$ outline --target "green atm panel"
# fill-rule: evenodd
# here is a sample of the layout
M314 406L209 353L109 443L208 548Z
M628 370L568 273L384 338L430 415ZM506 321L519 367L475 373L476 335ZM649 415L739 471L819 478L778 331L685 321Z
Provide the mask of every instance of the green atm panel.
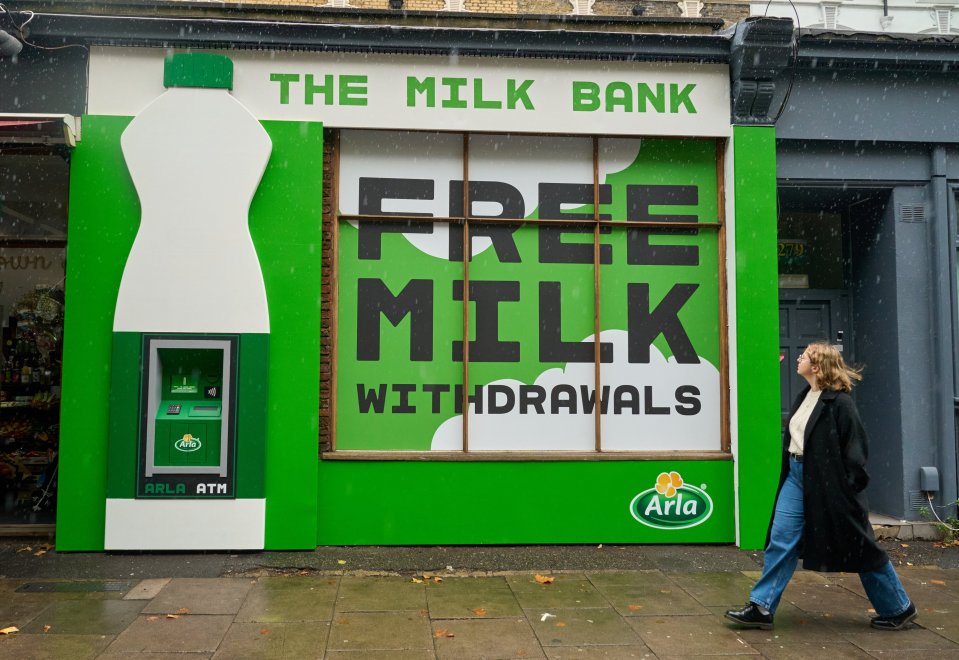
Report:
M143 372L141 400L140 467L136 497L234 497L233 470L235 459L235 431L238 337L234 335L146 335L143 339Z

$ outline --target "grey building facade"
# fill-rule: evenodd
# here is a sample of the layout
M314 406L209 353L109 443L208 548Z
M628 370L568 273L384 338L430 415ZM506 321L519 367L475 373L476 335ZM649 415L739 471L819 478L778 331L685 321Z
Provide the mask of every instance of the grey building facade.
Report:
M954 513L957 494L957 359L957 196L959 192L959 83L956 37L923 37L819 31L804 32L798 39L798 55L779 75L775 102L783 109L776 123L779 199L780 301L784 409L801 383L792 372L792 362L806 341L823 338L841 344L852 362L864 366L864 381L857 389L857 400L870 436L870 503L874 511L912 520L928 514L930 494L939 514ZM939 480L920 481L921 468L934 468ZM796 250L805 251L805 259L795 257Z

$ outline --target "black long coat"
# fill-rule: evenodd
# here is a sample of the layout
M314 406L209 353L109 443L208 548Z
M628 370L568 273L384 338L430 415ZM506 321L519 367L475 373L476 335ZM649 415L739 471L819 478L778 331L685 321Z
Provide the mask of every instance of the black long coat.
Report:
M801 555L804 569L825 572L864 572L881 568L888 560L886 553L877 545L868 517L868 503L864 490L870 480L865 468L868 452L868 440L855 404L848 393L826 390L821 395L808 420L804 434L803 479L804 527ZM789 424L783 435L782 468L777 499L788 474ZM808 385L797 397L791 410L790 419L809 391Z

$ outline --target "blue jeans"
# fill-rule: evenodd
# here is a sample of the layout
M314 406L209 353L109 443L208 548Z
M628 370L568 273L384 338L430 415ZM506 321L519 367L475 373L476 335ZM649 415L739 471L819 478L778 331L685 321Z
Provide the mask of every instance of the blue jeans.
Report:
M765 551L763 573L750 593L750 601L763 607L774 614L779 604L782 595L797 566L799 558L799 545L802 538L804 525L803 506L803 464L789 458L789 473L777 500L770 536L770 541ZM891 563L887 563L878 570L858 573L863 587L878 616L891 617L901 614L908 608L910 602Z

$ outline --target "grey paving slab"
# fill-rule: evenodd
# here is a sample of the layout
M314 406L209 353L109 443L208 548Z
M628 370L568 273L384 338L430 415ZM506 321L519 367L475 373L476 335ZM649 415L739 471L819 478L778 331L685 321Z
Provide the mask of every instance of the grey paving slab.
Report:
M326 660L431 660L436 657L432 650L390 650L386 651L327 651Z
M433 650L429 620L424 611L358 612L337 613L334 617L327 647L330 650Z
M760 644L787 644L814 643L823 644L842 641L835 629L829 626L820 614L805 612L788 603L782 603L776 613L773 630L744 629L723 617L726 607L710 607L709 610L718 617L723 626L731 630L751 645ZM856 629L861 628L861 621Z
M143 606L143 602L116 600L69 600L54 602L37 615L30 623L21 629L23 633L42 633L47 626L47 634L64 634L85 635L89 634L116 635L126 629L136 618Z
M930 608L920 608L916 623L924 628L933 632L955 643L959 644L959 612L955 611L941 611Z
M286 622L331 621L339 582L339 577L315 577L294 576L290 577L260 577L247 595L236 617L236 622L261 622L265 623Z
M732 607L745 603L748 599L749 592L754 582L740 572L705 572L701 573L671 573L666 576L702 605L707 606L723 606Z
M225 615L182 615L175 619L160 615L140 615L123 633L119 634L107 650L112 653L165 652L192 653L214 653L225 636L232 622L233 617Z
M645 659L656 658L645 644L625 646L594 646L572 647L548 647L544 649L549 660L620 660Z
M547 612L550 608L609 607L609 602L583 574L572 573L552 576L555 580L550 584L541 584L536 581L534 575L528 574L506 576L507 581L520 606L525 609L542 609Z
M726 628L712 615L698 615L694 616L631 617L626 620L640 636L645 644L659 657L666 655L704 655L708 654L723 655L747 654L758 655L757 651L734 632Z
M0 594L5 594L13 592L28 580L21 578L0 578Z
M26 594L7 593L0 595L0 628L14 626L22 629L36 616L50 605L51 600L43 598L41 594Z
M17 634L0 637L0 658L12 660L85 660L94 658L114 640L113 636L93 635L59 635L25 634Z
M891 651L870 651L870 657L877 658L894 658L898 660L954 660L959 657L959 651L955 650L895 650Z
M523 612L504 577L467 578L448 578L439 583L430 583L426 589L429 613L432 619L522 617Z
M860 632L851 633L847 632L842 633L845 640L868 652L881 651L886 652L895 651L956 649L955 643L931 631L916 626L907 630L897 631L880 631L869 628L865 628Z
M150 600L156 597L163 588L170 582L171 578L152 578L142 580L138 583L128 592L123 597L124 600Z
M959 593L946 588L942 588L934 582L913 580L904 577L903 586L909 596L918 606L937 607L959 610Z
M96 660L210 660L212 653L104 653L97 656Z
M769 660L806 660L813 659L844 660L853 660L868 659L873 657L852 644L847 642L832 643L800 642L790 643L773 643L753 644L753 647Z
M143 608L143 613L166 614L188 610L187 614L237 614L243 602L253 585L254 580L231 578L185 578L172 580L160 590L159 594Z
M868 600L834 582L823 581L819 583L789 583L783 595L783 600L793 604L806 612L828 612L867 611L871 606Z
M426 609L426 595L424 583L414 583L410 578L386 577L379 578L363 577L343 577L340 583L335 605L337 612L366 612L408 610Z
M667 587L648 589L635 587L609 588L604 591L604 595L621 615L626 616L692 615L699 614L705 614L709 611L691 596L675 584Z
M229 629L213 658L217 660L232 660L240 657L246 660L317 660L323 658L330 627L329 622L306 622L261 624L263 623L234 623Z
M640 637L612 607L604 608L587 608L557 609L549 611L550 616L537 616L538 610L528 610L529 620L542 646L627 645L640 644L644 641Z
M661 570L639 570L635 571L613 571L591 572L585 573L586 578L595 586L601 590L608 588L637 587L647 586L653 583L671 584L670 579Z
M522 618L509 619L437 620L432 621L432 628L435 653L438 660L461 660L487 658L546 658L528 622Z

